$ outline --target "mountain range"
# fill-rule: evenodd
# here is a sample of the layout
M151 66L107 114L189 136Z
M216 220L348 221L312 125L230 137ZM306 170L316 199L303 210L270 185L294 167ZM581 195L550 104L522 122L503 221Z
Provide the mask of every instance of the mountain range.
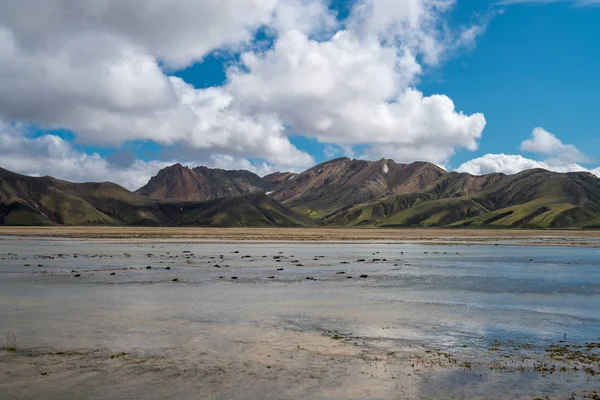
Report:
M190 168L177 164L163 169L144 186L133 193L113 183L72 183L49 177L30 177L17 174L0 168L0 224L13 225L137 225L160 226L293 226L397 227L600 228L600 179L588 172L557 173L539 169L528 170L514 175L494 174L475 176L464 173L448 172L431 163L421 162L403 164L387 159L377 161L355 160L344 157L325 162L300 173L279 172L262 177L245 170L231 171L201 167Z

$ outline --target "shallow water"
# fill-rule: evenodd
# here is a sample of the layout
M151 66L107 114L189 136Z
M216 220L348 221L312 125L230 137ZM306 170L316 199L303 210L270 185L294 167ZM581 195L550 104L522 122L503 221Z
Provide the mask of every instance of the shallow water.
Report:
M466 348L474 355L486 353L491 342L510 340L542 346L567 338L572 343L600 341L600 250L591 248L545 247L526 247L495 245L431 245L400 243L219 243L181 243L174 241L133 243L114 240L57 240L5 238L0 241L0 331L16 333L21 348L79 349L108 348L113 352L123 351L146 355L185 352L208 326L226 329L237 324L295 332L313 332L344 337L350 346L379 347L394 351L426 347L451 351Z

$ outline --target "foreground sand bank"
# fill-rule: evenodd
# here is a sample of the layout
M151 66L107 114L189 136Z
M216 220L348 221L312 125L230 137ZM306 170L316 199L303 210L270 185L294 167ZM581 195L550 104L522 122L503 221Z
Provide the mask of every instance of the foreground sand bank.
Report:
M430 228L426 229L369 229L319 228L221 228L139 227L0 227L0 236L46 237L87 238L172 239L225 240L295 241L368 241L372 240L454 242L491 242L495 241L516 242L523 245L552 244L569 246L574 245L595 247L600 245L600 231L586 230L497 230L483 229L479 230Z

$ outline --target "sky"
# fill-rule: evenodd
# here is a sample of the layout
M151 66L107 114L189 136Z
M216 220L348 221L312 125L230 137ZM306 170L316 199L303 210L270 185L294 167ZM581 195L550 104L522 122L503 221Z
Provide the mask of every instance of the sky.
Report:
M49 175L71 181L113 181L133 190L141 187L163 167L176 163L232 169L247 169L261 175L276 171L301 171L318 163L341 156L374 160L385 158L399 162L430 161L448 170L478 174L497 172L512 174L528 168L544 168L560 172L589 171L600 176L600 117L596 100L600 89L600 0L78 0L22 0L0 2L0 167L28 175Z

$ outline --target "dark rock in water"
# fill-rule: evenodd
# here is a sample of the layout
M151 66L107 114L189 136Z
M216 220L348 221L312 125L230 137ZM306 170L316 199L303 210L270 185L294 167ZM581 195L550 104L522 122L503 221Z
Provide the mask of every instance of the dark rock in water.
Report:
M153 268L151 266L147 266L146 269L148 270Z
M241 257L242 259L251 258L251 256L249 255L245 255Z
M338 275L346 274L344 273L346 272L341 271L336 273Z
M293 260L290 262L294 263L298 263L300 261L298 260Z
M221 266L217 264L213 266L215 267L213 268L221 268Z
M269 276L268 279L273 279L276 277L272 276Z
M296 264L297 267L302 267L305 265L301 264Z
M368 275L364 274L359 276L361 278L368 278Z
M234 276L235 277L231 277L232 280L237 280L238 278Z
M116 275L116 273L112 272L114 273L110 273L111 276Z
M164 269L167 270L171 270L171 267L168 266Z
M373 262L377 262L381 261L381 259L375 258L371 261Z
M29 267L31 265L29 264L24 264L25 267Z
M223 276L219 276L219 279L224 279L224 277Z
M171 281L176 282L179 280L176 278L175 278Z
M358 259L357 262L364 262L367 260L363 259Z
M44 266L41 264L36 265L39 267L40 267Z
M231 265L225 265L222 267L227 268L231 267L229 266Z
M82 276L79 274L75 274L74 277L77 277L75 278Z
M351 276L346 276L346 279L353 279L353 277Z
M239 254L239 251L235 251L232 253L236 254Z
M78 272L75 270L70 271L73 273L74 273Z
M283 268L277 268L277 271L282 271L285 269Z
M348 264L350 263L346 261L342 261L341 264Z
M314 280L316 279L311 277L307 277L304 279L309 280L315 281Z

